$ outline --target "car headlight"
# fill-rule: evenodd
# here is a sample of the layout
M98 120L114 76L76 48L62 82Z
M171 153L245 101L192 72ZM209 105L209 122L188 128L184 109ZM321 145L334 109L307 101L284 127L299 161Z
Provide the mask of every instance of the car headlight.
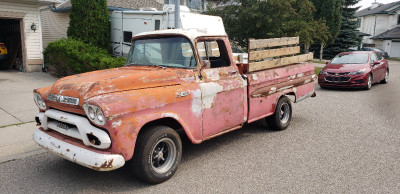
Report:
M86 114L89 119L90 120L96 124L99 125L104 125L106 120L104 115L102 111L99 107L92 105L84 104L83 108L84 108Z
M323 75L327 75L328 73L326 71L322 71L322 69L319 74Z
M348 73L348 75L360 75L365 73L366 71L366 69L361 69L361 70Z
M41 95L37 93L33 93L34 99L34 100L36 104L40 109L44 110L46 109L46 105Z

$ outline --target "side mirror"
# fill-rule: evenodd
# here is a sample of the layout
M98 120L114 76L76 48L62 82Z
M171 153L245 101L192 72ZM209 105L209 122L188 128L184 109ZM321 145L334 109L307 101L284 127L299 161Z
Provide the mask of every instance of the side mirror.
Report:
M380 61L375 61L374 60L373 65L379 65L380 63Z
M202 72L203 69L206 68L210 68L211 64L212 63L208 60L203 60L203 62L202 60L203 64L201 68L200 67L200 71L199 78L202 80L203 79Z
M330 61L326 61L326 65L330 63Z

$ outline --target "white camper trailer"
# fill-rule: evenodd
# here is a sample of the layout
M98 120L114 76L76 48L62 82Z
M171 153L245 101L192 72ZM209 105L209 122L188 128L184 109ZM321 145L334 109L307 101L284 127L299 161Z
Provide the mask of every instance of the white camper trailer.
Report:
M175 10L173 5L165 5L163 11L158 11L153 8L144 8L137 11L114 11L111 16L111 44L113 55L126 57L129 51L132 37L142 32L170 29L175 29ZM180 10L178 27L184 29L200 29L208 31L216 31L225 33L225 31L222 20L220 17L197 14L198 13L191 13L188 7L184 6L180 6Z

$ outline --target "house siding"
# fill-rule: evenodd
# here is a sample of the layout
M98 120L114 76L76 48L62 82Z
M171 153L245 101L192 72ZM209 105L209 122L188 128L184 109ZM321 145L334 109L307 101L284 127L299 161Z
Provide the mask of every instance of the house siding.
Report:
M43 48L46 48L50 42L63 38L67 38L67 31L69 24L69 13L56 13L47 8L40 11L40 14L42 22L42 30Z
M23 18L24 29L25 35L25 45L27 53L26 52L28 60L29 59L43 59L42 56L41 48L40 43L40 27L34 32L30 29L30 25L31 26L33 22L38 26L39 22L38 11L38 7L36 4L32 4L32 5L24 3L24 4L20 3L4 2L0 2L0 11L9 12L15 12L25 14Z

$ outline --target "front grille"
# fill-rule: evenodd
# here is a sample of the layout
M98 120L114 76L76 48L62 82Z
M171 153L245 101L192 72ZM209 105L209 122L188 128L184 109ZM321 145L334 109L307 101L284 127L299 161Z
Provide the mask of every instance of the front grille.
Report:
M338 77L326 76L325 79L326 81L331 82L348 82L350 79L350 77Z
M348 75L349 73L348 72L344 73L337 73L327 72L327 74L332 75Z

